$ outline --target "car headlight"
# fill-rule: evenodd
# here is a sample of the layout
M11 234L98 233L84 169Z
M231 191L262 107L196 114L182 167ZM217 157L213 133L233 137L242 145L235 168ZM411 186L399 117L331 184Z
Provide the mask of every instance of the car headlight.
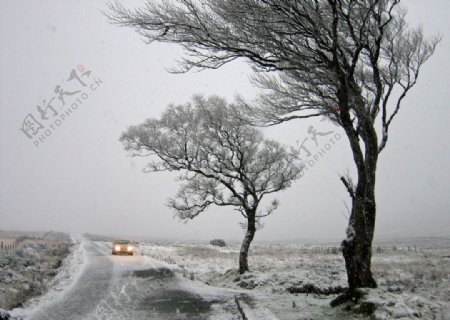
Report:
M115 251L120 251L120 249L121 249L119 245L116 245L115 247Z
M133 247L132 246L128 246L127 250L129 251L129 252L133 250Z

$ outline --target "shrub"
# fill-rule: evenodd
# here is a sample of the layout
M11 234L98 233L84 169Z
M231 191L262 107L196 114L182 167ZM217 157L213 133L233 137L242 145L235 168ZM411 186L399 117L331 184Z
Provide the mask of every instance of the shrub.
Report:
M214 239L210 241L210 244L215 246L224 247L226 246L226 242L222 239Z

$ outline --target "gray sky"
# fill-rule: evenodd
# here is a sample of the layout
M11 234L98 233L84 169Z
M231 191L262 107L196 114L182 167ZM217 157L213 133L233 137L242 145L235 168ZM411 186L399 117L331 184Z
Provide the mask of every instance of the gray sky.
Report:
M159 116L168 103L185 103L196 93L221 95L231 100L238 93L250 99L258 93L248 80L249 68L242 62L230 64L219 70L179 75L169 74L165 69L176 65L175 59L182 53L178 47L156 44L146 45L132 29L110 26L100 11L106 8L103 1L38 1L2 0L0 4L0 151L0 229L41 230L55 230L187 239L209 239L214 238L241 239L243 232L238 223L241 219L239 213L229 208L211 208L196 219L186 224L177 220L165 206L167 198L175 194L177 187L172 174L142 174L143 162L128 157L117 139L127 126L141 122L146 118ZM445 36L435 55L424 67L418 84L409 95L391 130L390 140L379 162L377 193L378 200L377 237L410 236L450 236L450 187L449 91L450 58L450 2L445 0L405 0L409 20L414 25L422 24L427 34L439 33ZM328 122L314 120L293 122L265 130L267 135L293 145L308 137L307 129L311 124L319 132L334 132L319 139L317 148L309 139L306 145L311 153L309 170L293 187L277 195L282 204L274 215L265 219L265 228L257 233L257 240L308 238L343 238L347 224L343 199L348 200L338 175L354 168L344 133ZM47 130L48 137L37 145L20 130L25 119L30 114L47 128L39 130L39 137ZM75 96L64 95L65 107L54 92L58 84L68 93L83 89L90 95L76 103ZM59 116L53 118L51 109L47 109L49 121L41 121L37 106L52 99L52 105ZM312 159L333 135L342 136L317 160ZM80 73L90 69L90 76L80 78L86 87L75 79L67 80L72 69ZM56 123L54 121L74 104L78 108ZM94 78L102 81L91 86ZM140 2L127 1L126 5Z

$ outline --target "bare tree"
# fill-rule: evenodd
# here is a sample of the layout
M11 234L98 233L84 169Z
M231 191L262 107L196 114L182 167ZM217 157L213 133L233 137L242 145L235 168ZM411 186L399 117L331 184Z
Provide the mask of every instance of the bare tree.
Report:
M169 106L160 119L149 119L140 125L131 127L120 137L126 149L134 155L144 156L152 159L146 168L146 172L171 171L181 171L179 178L181 185L175 198L169 200L168 205L180 219L193 219L210 206L233 206L246 218L246 233L241 248L239 260L239 273L244 273L249 270L248 263L248 252L256 231L259 219L269 215L278 207L278 200L272 200L266 208L261 211L260 204L265 196L287 188L299 177L301 169L298 153L292 148L288 148L275 141L264 139L262 133L241 120L234 106L227 104L225 100L217 97L204 98L196 96L191 104L176 106Z
M245 58L255 70L255 82L265 90L257 102L249 107L252 113L252 121L262 125L274 125L290 120L326 115L341 125L348 137L358 175L353 183L346 176L341 179L353 202L346 238L342 243L348 278L349 297L357 287L377 287L371 271L372 246L376 215L375 186L378 155L386 146L392 121L398 113L406 95L416 83L421 67L433 53L441 38L426 39L421 29L412 29L407 26L404 12L399 6L400 0L243 0L237 3L231 0L176 0L159 3L149 2L141 9L129 10L119 5L111 5L109 19L120 25L132 27L148 40L180 44L185 50L186 54L177 71L183 72L192 69L215 69L238 58Z

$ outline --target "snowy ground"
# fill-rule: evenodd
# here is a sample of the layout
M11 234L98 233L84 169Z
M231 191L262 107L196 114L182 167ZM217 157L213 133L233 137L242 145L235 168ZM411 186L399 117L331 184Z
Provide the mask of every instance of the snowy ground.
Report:
M190 297L197 302L205 301L210 320L222 320L241 319L244 313L247 319L269 320L334 319L338 320L351 319L427 319L450 320L450 240L440 239L425 239L379 243L374 249L373 270L379 284L379 289L363 291L365 295L358 304L349 304L336 308L329 307L330 301L347 286L343 259L335 244L310 245L298 244L254 244L251 249L249 262L252 272L239 277L237 270L239 244L232 244L222 248L200 243L140 243L136 253L144 257L110 257L110 242L92 242L74 236L70 253L59 267L57 275L45 283L46 293L27 302L21 307L12 310L11 314L18 320L55 307L55 302L62 296L71 296L91 281L80 281L89 274L88 269L96 266L96 259L112 264L114 277L105 282L104 302L113 307L120 306L124 288L129 288L134 302L142 302L143 309L135 309L132 317L122 318L131 320L145 318L147 305L161 301L173 301L166 307L155 303L156 312L165 312L173 307L176 297L166 296L172 293L183 294L184 301ZM21 283L34 284L32 274L37 272L35 264L26 265L29 257L35 255L42 260L36 243L29 245L24 244L21 253L25 258L9 260L2 254L0 262L9 266L0 268L1 289L10 290L12 282L4 275L11 275L12 279L26 280ZM169 277L161 289L154 288L154 279L135 275L136 271L154 272L161 268L175 272L175 278ZM187 309L175 315L180 319L191 319L188 315L192 310ZM40 266L44 274L53 269L50 263ZM153 290L142 292L143 284L149 284ZM88 264L86 252L91 252ZM95 313L90 319L100 319ZM16 261L18 265L12 266L10 261ZM123 311L116 308L114 312L118 314Z
M274 315L281 319L369 319L368 314L373 313L372 319L450 319L450 260L449 241L444 239L435 239L434 241L398 242L382 243L374 249L373 270L379 284L379 289L364 291L365 296L359 304L345 305L338 308L329 308L329 302L346 287L346 276L342 256L336 247L277 244L257 244L252 247L249 261L252 272L241 276L236 273L239 245L235 244L222 248L204 244L142 243L138 253L166 263L175 267L178 273L191 280L199 280L213 286L243 290L256 297L258 302L266 307Z

